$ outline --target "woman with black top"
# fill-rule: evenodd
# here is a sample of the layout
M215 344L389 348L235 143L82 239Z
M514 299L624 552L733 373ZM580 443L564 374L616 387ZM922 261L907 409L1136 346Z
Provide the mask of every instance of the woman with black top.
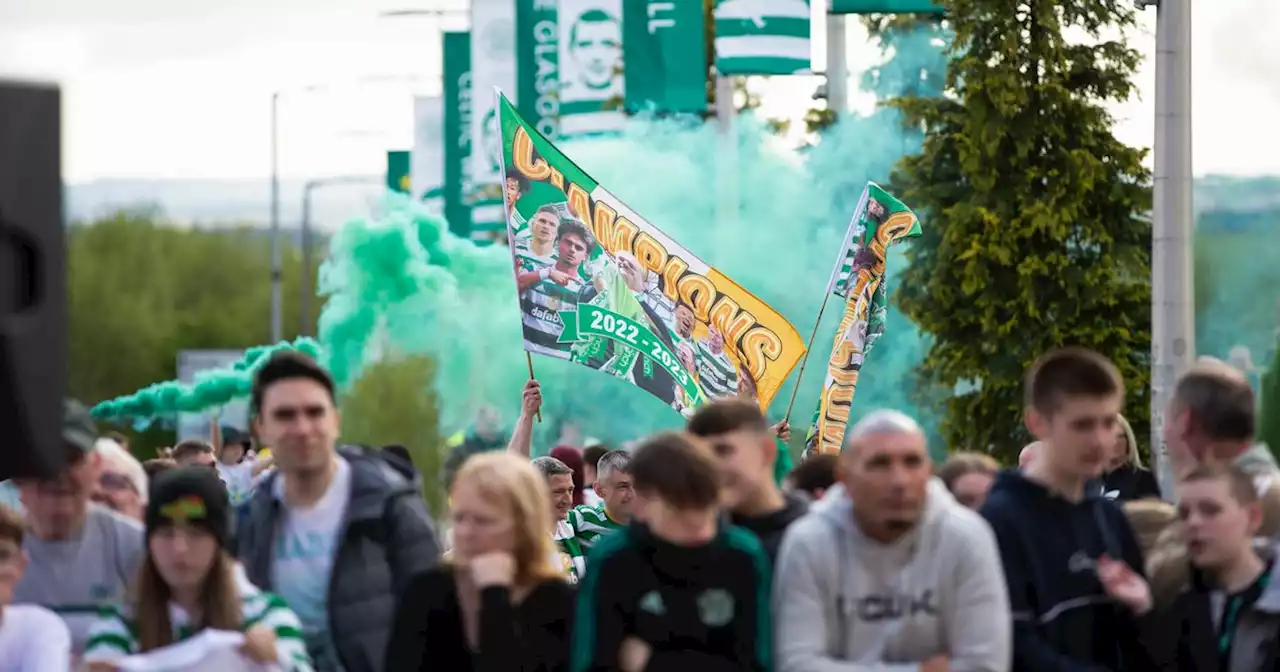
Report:
M1136 437L1128 421L1122 416L1118 416L1117 433L1108 464L1107 470L1102 477L1103 492L1107 498L1122 502L1161 497L1159 486L1154 474L1143 466L1140 452Z
M1190 566L1189 579L1168 606L1157 605L1153 632L1149 634L1148 646L1156 652L1157 669L1167 672L1254 672L1280 669L1280 580L1273 577L1275 554L1269 549L1256 549L1253 539L1261 523L1262 514L1252 479L1236 467L1203 466L1179 483L1178 528L1186 545Z
M386 659L388 672L446 671L451 672L552 672L567 669L574 597L571 587L560 578L552 536L550 496L544 481L529 461L506 453L489 453L470 457L457 474L451 491L453 549L440 566L415 578L401 596Z

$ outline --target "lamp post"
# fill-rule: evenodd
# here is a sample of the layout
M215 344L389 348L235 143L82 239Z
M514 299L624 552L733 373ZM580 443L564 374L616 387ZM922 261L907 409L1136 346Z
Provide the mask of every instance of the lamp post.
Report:
M281 239L279 171L279 100L287 92L313 93L329 89L342 84L367 84L413 82L419 81L420 77L400 75L369 75L344 82L331 84L324 83L277 90L271 95L271 137L270 141L271 169L270 239L271 259L271 305L270 330L272 343L278 343L283 337L282 292L282 261L283 245Z
M1152 352L1151 445L1153 455L1157 457L1157 473L1165 499L1173 499L1173 476L1162 437L1163 416L1178 377L1190 367L1195 357L1194 309L1192 249L1192 222L1191 29L1191 0L1136 0L1137 7L1157 6L1155 132L1154 143L1152 273Z
M301 231L302 269L299 335L308 336L311 322L311 303L315 293L310 280L316 276L312 270L311 217L311 201L313 193L319 189L332 186L364 184L381 185L382 181L376 177L351 175L316 179L305 182L303 193Z

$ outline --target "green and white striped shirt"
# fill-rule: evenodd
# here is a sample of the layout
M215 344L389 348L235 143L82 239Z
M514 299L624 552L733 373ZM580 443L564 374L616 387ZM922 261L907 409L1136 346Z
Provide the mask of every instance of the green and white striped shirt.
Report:
M312 672L312 667L301 632L301 624L298 618L278 596L260 591L239 574L237 582L242 604L242 633L260 624L267 627L275 634L278 666L285 672ZM85 663L100 662L113 662L141 653L136 624L126 608L105 607L90 629L83 659ZM200 632L190 626L190 617L178 606L170 604L170 619L173 624L175 642L185 641Z
M695 346L699 382L708 397L713 398L735 396L737 392L738 374L737 370L723 351L719 354L713 353L705 341L696 341Z
M560 285L549 278L540 280L523 291L520 295L526 349L532 352L567 359L573 343L557 343L564 327L559 312L576 310L584 284L579 278L571 278L566 285ZM521 272L534 272L551 267L547 257L536 256L530 253L517 252L516 258Z
M603 503L596 506L579 505L570 510L567 520L577 539L585 551L589 551L601 537L618 529L622 529L625 525L614 521L606 514Z
M586 568L585 561L585 552L572 527L565 520L557 521L553 537L557 547L558 564L564 572L564 577L567 582L576 584L584 577Z

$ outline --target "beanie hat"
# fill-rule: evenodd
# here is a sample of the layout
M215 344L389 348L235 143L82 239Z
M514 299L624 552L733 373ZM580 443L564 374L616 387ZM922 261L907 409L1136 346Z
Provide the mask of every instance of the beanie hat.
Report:
M202 466L190 466L171 469L161 473L152 481L145 519L147 539L163 526L184 523L203 529L215 537L221 547L227 547L230 539L230 511L228 495L224 484L214 469Z

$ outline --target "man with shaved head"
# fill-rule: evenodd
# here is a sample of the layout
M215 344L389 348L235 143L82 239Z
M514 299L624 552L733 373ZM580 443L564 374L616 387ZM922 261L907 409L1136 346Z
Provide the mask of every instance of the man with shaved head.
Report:
M781 672L822 672L856 669L918 669L927 672L951 670L1003 672L1009 669L1011 651L1009 606L995 538L981 517L957 503L939 480L932 478L932 467L923 431L912 418L896 411L874 411L847 430L837 466L838 482L810 512L791 525L785 536L775 571L774 612L777 669Z

